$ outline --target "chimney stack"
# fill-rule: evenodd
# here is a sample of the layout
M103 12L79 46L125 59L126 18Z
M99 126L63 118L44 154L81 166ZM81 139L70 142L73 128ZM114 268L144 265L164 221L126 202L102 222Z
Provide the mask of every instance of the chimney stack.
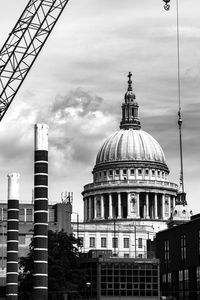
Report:
M9 173L8 176L8 202L7 225L7 278L6 293L7 299L11 300L18 299L18 242L19 220L19 181L20 175L17 173Z
M48 126L45 124L35 124L35 140L34 163L34 273L33 292L35 300L48 300Z

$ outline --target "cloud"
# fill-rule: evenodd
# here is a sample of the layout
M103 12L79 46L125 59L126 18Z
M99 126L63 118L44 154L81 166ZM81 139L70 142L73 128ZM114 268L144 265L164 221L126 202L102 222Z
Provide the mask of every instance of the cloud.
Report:
M95 112L99 109L98 108L102 106L103 99L101 97L94 95L92 95L88 92L87 92L80 88L76 88L78 89L72 90L65 96L57 96L53 104L51 105L50 114L58 114L58 119L62 119L66 117L84 116L88 114L88 112Z
M49 152L52 171L58 175L62 176L68 172L68 168L75 168L81 165L87 166L86 165L93 162L99 145L99 141L106 136L105 132L108 127L112 129L113 117L111 112L106 110L106 106L103 99L97 95L84 90L80 88L71 91L64 96L58 95L47 110L45 116L41 116L42 119L46 119L49 125Z
M111 111L107 111L103 98L97 95L77 87L64 96L58 95L53 102L44 110L40 110L31 103L24 103L22 99L19 106L13 105L9 113L0 129L1 139L1 161L2 165L6 165L6 161L19 161L25 166L23 162L27 161L31 164L33 149L33 125L37 122L49 124L49 148L50 164L52 172L63 174L67 172L67 167L78 164L76 163L85 165L94 160L94 154L98 150L100 140L106 137L107 128L113 129L112 125L114 118Z

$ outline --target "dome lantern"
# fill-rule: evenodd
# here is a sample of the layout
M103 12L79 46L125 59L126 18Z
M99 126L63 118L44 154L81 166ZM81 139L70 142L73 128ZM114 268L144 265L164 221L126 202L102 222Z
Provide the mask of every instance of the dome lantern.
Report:
M134 92L133 94L132 85L132 79L131 81L132 74L133 73L129 72L128 77L129 78L128 83L128 87L124 97L124 103L122 103L122 119L120 123L120 129L127 129L131 128L136 129L136 130L141 128L140 122L138 116L138 104L135 100L136 98Z

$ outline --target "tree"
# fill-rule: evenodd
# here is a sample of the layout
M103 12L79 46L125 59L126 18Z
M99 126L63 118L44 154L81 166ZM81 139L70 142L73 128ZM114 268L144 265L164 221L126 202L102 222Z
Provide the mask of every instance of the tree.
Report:
M73 291L78 291L79 287L83 280L83 276L79 267L79 252L78 248L81 246L81 242L72 235L67 235L64 231L58 232L48 231L48 276L49 294L48 299L62 299L63 293ZM34 251L33 238L29 247L29 252L27 257L21 257L19 263L20 269L19 282L20 280L19 293L19 299L30 299L33 291L33 260Z

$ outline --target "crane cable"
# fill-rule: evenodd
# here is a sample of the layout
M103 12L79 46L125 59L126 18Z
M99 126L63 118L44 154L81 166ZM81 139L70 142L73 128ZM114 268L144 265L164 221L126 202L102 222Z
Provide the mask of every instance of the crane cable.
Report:
M184 185L183 166L183 156L182 137L182 126L181 107L181 89L180 70L180 39L179 20L179 5L178 0L176 0L176 16L177 22L176 26L177 46L177 76L178 94L178 119L179 133L180 151L180 163L181 167L180 176L180 192L184 193Z
M178 120L179 132L180 152L180 165L181 169L180 174L180 192L183 193L184 193L184 185L183 166L183 156L182 137L182 126L181 107L181 89L180 70L180 39L179 20L179 5L178 0L176 0L176 34L177 54L177 78L178 98ZM165 3L164 7L167 12L170 8L170 6L168 3L171 1L169 0L163 0Z

